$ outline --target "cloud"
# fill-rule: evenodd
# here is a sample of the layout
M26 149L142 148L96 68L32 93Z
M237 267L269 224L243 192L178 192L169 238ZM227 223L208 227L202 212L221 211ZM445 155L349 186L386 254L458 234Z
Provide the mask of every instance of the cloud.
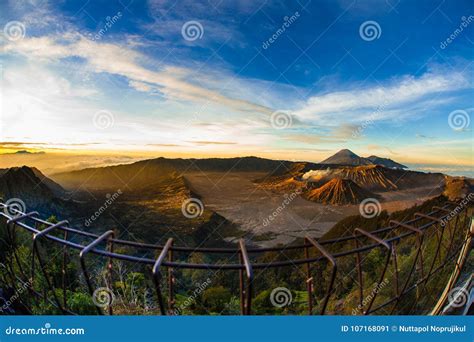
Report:
M416 138L425 139L436 139L435 137L431 136L429 136L422 134L417 133L416 136Z
M234 142L218 141L189 141L187 142L192 143L198 145L234 145L238 143Z
M302 132L292 132L283 136L284 139L290 141L313 145L325 143L347 143L348 140L353 138L354 134L352 134L358 130L358 125L348 124L341 124L333 128L321 127L315 127L312 129L305 128Z
M368 150L370 151L377 150L382 151L387 151L389 154L394 155L398 155L400 154L394 151L388 147L375 144L369 144L367 147Z
M429 72L419 77L406 75L383 85L379 84L361 89L360 85L352 90L331 92L310 97L304 106L294 113L307 120L322 120L327 123L343 121L350 122L357 122L363 120L360 114L374 111L378 114L375 119L387 119L396 118L400 109L419 101L423 101L430 105L431 97L438 94L446 94L453 91L471 87L469 81L460 73L452 73L446 74Z
M152 90L151 86L155 87L168 98L179 100L198 102L208 101L229 107L235 111L250 111L268 115L272 113L272 109L243 99L235 98L221 94L217 89L213 90L202 87L185 79L194 72L185 68L180 68L173 66L161 66L160 71L154 71L144 67L140 62L144 62L149 59L139 52L117 44L93 41L76 32L68 32L61 35L25 38L20 41L7 43L4 48L4 52L21 54L33 60L59 61L71 57L83 58L86 63L84 67L96 73L107 73L125 77L129 80L129 84L137 90L146 92Z
M175 144L169 144L163 143L165 144L156 143L154 144L147 144L147 146L160 147L178 147L183 145Z

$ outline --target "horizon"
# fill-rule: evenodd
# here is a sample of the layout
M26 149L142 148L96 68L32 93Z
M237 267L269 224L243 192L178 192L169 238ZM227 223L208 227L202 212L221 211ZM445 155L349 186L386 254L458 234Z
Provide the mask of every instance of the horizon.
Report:
M5 25L3 31L2 124L0 134L0 164L11 163L12 153L25 150L45 159L52 155L57 161L86 156L106 166L110 158L123 160L154 157L213 158L251 156L271 159L320 162L344 147L361 156L376 155L406 164L447 165L473 170L471 115L473 89L472 20L468 1L455 4L442 3L435 8L425 3L361 1L318 1L298 3L243 1L223 4L210 2L208 7L191 1L185 6L173 6L167 1L150 0L142 3L82 3L77 1L55 4L46 1L5 4L0 18ZM17 155L19 164L31 155ZM216 14L212 22L208 19L209 11Z
M81 155L70 154L69 157L57 152L59 161L63 164L59 167L51 167L52 160L47 157L51 157L51 153L41 152L32 153L30 152L20 151L16 153L10 153L0 154L0 156L7 157L11 157L13 160L0 159L0 169L3 168L24 167L23 166L36 168L46 175L49 176L66 172L78 171L86 169L132 164L137 162L158 159L162 158L171 160L176 159L195 159L199 160L216 158L217 159L230 159L259 158L278 161L285 161L320 164L321 166L324 160L313 161L309 160L287 159L277 159L253 155L237 156L208 156L200 157L190 156L138 155L134 157L125 155L105 156L105 160L97 159L97 154L92 154L88 156L97 160L90 162ZM474 178L474 170L468 166L464 165L458 165L410 163L406 163L407 170L414 171L419 171L427 173L442 173L451 176L459 176L463 177ZM344 150L354 153L359 157L366 158L371 156L362 156L349 149L342 149L326 157L331 157ZM400 161L379 155L370 155L378 157L386 158L396 162ZM79 158L79 164L75 163L75 158ZM34 157L38 157L35 161ZM117 158L112 160L109 158Z

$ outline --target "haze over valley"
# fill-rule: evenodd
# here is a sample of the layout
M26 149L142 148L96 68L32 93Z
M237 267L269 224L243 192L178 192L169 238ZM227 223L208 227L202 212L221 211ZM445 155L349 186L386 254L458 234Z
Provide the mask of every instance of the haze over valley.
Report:
M254 245L271 246L290 243L307 235L319 238L344 217L361 214L361 203L368 200L375 201L378 210L397 211L422 203L443 193L454 199L465 195L472 190L472 178L446 176L440 173L425 173L408 170L406 166L389 159L374 156L363 158L348 150L342 150L320 163L281 161L250 157L237 158L183 159L156 158L120 165L78 170L53 174L47 177L38 169L25 166L0 170L0 194L5 198L20 198L30 210L41 210L46 215L53 214L70 219L75 224L87 230L98 232L113 228L119 231L121 237L153 243L163 243L167 237L174 237L184 245L196 245L217 246L234 243L242 236ZM197 210L186 216L185 203L195 200L190 210ZM93 215L108 201L106 208L97 218Z

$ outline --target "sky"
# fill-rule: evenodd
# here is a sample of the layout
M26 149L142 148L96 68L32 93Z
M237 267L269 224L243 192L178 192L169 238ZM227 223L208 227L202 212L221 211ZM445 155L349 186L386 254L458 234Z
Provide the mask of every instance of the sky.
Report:
M21 151L36 153L36 159L49 155L75 155L74 163L81 163L76 156L114 158L113 162L152 156L182 157L241 156L253 155L275 159L320 161L345 147L362 156L377 155L412 164L437 164L461 166L471 170L474 165L472 119L473 112L474 6L472 1L340 0L250 1L194 0L172 1L162 0L58 1L36 0L14 1L0 0L1 58L1 103L0 152L9 160L30 155Z

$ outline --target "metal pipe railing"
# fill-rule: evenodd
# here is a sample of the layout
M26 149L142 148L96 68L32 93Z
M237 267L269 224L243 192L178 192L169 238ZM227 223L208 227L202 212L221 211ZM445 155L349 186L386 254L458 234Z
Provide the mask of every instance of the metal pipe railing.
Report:
M173 239L169 239L164 246L116 239L112 230L99 235L67 227L67 221L53 223L40 219L37 212L22 213L15 209L16 214L13 218L5 212L0 212L0 216L6 219L8 237L12 246L15 246L15 227L21 228L32 234L33 240L32 263L32 280L34 276L35 255L38 260L48 287L52 291L56 306L64 313L68 313L65 286L65 265L69 249L78 250L80 263L89 292L93 296L93 290L84 257L89 253L108 258L108 267L109 283L112 284L112 260L129 261L152 266L152 274L156 289L161 315L167 315L160 284L163 266L168 269L168 312L172 313L174 304L174 269L223 270L238 270L240 275L241 310L243 314L251 314L252 291L254 279L253 271L259 269L276 268L303 265L307 267L307 286L309 315L313 310L314 279L311 275L311 264L327 260L332 265L332 269L328 287L322 301L320 314L325 314L337 274L337 259L355 254L359 283L359 298L364 315L371 313L393 303L392 313L404 295L413 290L413 286L408 287L417 263L422 277L414 285L423 284L424 290L429 279L454 256L450 253L459 222L466 222L459 219L460 215L468 207L452 202L447 202L443 207L434 207L429 214L416 213L415 218L404 222L390 221L389 226L369 232L359 228L355 229L352 235L323 241L317 241L310 237L305 237L304 243L285 247L255 248L247 248L243 239L239 241L238 248L198 248L174 246ZM387 256L380 276L379 284L383 280L392 257L395 267L396 295L372 310L377 294L372 297L366 308L362 307L363 288L361 253L370 251L381 246L387 250ZM40 237L62 245L64 249L63 254L62 284L63 288L63 304L58 300L54 290L56 283L50 281L40 254L38 241ZM432 227L441 226L444 234L444 224L454 218L455 213L454 227L451 228L450 242L444 261L435 269L436 262L442 245L443 235L437 237L436 252L427 275L423 274L423 257L422 248L426 231ZM416 235L417 251L406 280L400 290L399 286L397 258L395 244L412 235ZM239 263L198 263L180 262L174 259L173 253L235 254L240 258ZM304 258L290 260L252 263L249 255L270 252L281 252L290 250L304 250ZM114 252L114 245L133 247L158 251L160 255L155 259ZM326 249L350 241L355 241L355 248L332 253ZM91 243L69 241L73 233L87 239L92 239ZM401 227L408 231L389 238L381 238L388 233L396 233ZM20 272L25 277L21 263L14 248L13 253ZM322 255L310 257L309 248L316 248ZM360 241L363 237L374 242L361 246ZM104 241L107 245L106 249L97 248ZM60 231L64 233L63 237L52 235ZM47 226L42 230L37 229L37 225ZM0 208L8 208L6 204L0 203ZM456 206L455 210L449 210L448 206ZM108 313L113 314L111 304ZM34 226L24 222L31 221ZM97 308L98 313L102 314L101 310Z

